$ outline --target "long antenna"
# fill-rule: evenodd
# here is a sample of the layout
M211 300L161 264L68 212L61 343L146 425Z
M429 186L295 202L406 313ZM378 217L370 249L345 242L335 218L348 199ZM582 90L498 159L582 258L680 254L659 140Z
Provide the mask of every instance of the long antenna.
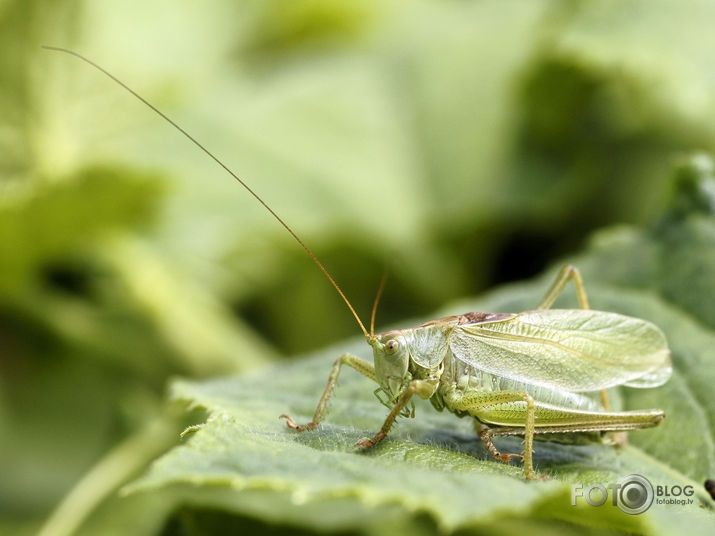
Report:
M306 252L329 281L346 304L367 339L375 338L369 334L353 307L334 279L312 251L261 197L253 190L234 172L229 168L217 157L185 130L156 107L135 91L101 66L82 55L72 50L60 47L41 45L44 49L66 53L82 60L107 76L143 103L175 128L226 171L248 191L290 234Z
M374 340L374 330L376 314L379 302L381 298L385 285L387 278L387 272L385 271L382 277L377 291L374 299L372 308L371 312L370 323L370 338Z

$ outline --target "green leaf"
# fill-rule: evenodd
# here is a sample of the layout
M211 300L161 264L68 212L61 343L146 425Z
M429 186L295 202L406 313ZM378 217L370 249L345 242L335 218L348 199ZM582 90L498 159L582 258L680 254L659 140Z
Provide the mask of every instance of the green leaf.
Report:
M378 429L385 414L372 396L370 382L346 370L327 420L318 431L298 435L285 429L276 417L284 411L307 422L311 415L327 371L338 350L252 376L203 383L177 382L172 396L211 410L212 418L182 445L160 460L133 488L147 490L169 485L191 485L196 487L187 495L197 501L203 491L229 493L234 511L268 516L270 510L256 511L256 492L272 505L271 490L279 496L281 514L276 521L304 524L312 517L299 513L306 503L309 512L335 512L338 503L355 501L360 507L354 515L319 516L321 528L343 528L358 523L365 509L398 504L407 512L423 512L432 516L439 527L450 529L467 525L506 511L524 516L539 503L548 502L555 518L571 518L567 483L615 482L619 477L633 473L646 475L653 483L692 485L702 494L700 483L713 472L713 431L706 416L714 411L709 393L713 380L712 367L707 367L705 349L715 346L715 337L683 315L647 295L627 294L604 286L591 291L597 303L629 314L640 314L662 325L672 341L676 374L664 388L636 392L623 397L627 408L662 407L668 417L659 429L631 433L632 444L619 452L609 447L578 447L538 443L534 460L539 470L549 475L549 482L524 485L519 468L504 466L490 460L473 435L470 424L449 414L437 414L427 405L421 403L415 420L401 422L388 441L369 453L358 453L354 442ZM615 516L619 523L633 522L633 531L651 530L669 510L654 505L652 514L637 518ZM510 289L489 298L490 310L511 301L514 291ZM538 294L542 286L519 287L520 297ZM700 512L696 505L687 509L697 527ZM507 451L519 451L519 441L505 441ZM598 521L590 510L583 512L587 524ZM339 350L360 352L359 346L348 344Z
M199 501L204 491L211 496L224 494L223 507L230 501L232 511L264 517L272 521L334 529L360 526L366 510L376 508L375 523L381 520L381 509L397 504L406 512L428 514L442 529L452 529L503 515L525 516L547 502L556 518L571 518L567 483L615 482L620 476L638 472L659 483L699 486L699 481L712 472L712 432L694 439L685 453L679 437L678 430L703 430L707 408L698 407L698 400L682 400L682 395L698 390L687 383L689 377L678 370L669 384L653 395L669 417L660 429L631 433L636 443L619 453L609 447L578 447L537 443L536 467L550 476L550 482L524 484L520 468L503 466L491 460L474 436L470 423L447 414L438 414L425 404L419 404L417 419L402 422L385 443L369 453L357 453L354 442L378 429L385 414L373 397L370 381L346 371L326 421L318 431L298 435L284 428L276 416L284 411L301 420L309 420L331 361L337 354L337 349L307 360L251 376L203 383L177 382L172 396L209 409L213 417L186 442L161 459L132 489L145 491L168 486L180 486L192 501ZM695 351L691 344L714 345L715 339L656 301L614 293L608 301L622 305L637 303L654 312L651 319L673 322L674 329L689 336L687 351ZM644 532L659 514L639 518L615 516L619 523L633 522L632 530ZM646 397L625 398L627 407L654 407L653 401ZM588 525L599 518L588 510L581 512ZM519 450L519 441L505 441L507 451ZM674 348L676 365L683 352L682 343ZM490 301L494 303L513 296L510 291ZM359 346L349 344L340 350L360 352ZM261 511L255 504L262 495L266 508ZM697 524L698 507L689 508ZM348 513L343 512L343 503L348 503ZM656 432L657 437L640 438Z
M377 533L393 531L395 519L401 519L401 530L420 519L437 531L469 527L496 530L505 520L539 520L540 527L579 526L648 534L668 534L676 528L703 535L715 521L701 483L715 472L715 430L709 416L715 414L715 399L711 396L715 378L711 355L715 335L706 322L693 318L651 283L639 289L615 284L612 277L600 277L591 267L608 249L601 247L581 257L587 269L586 281L593 307L648 319L664 329L673 353L674 373L668 383L657 389L624 389L614 392L622 409L663 408L667 417L659 428L630 432L630 443L620 450L606 446L577 446L537 442L534 457L537 471L549 480L524 483L521 468L494 462L475 437L470 421L434 411L428 403L418 402L416 419L401 419L386 441L368 453L356 450L355 442L379 429L386 413L372 395L374 384L350 370L344 371L326 419L316 431L298 434L286 429L276 416L285 412L300 421L309 421L333 360L343 351L369 355L367 345L350 341L301 361L249 375L202 382L177 381L172 387L172 397L209 411L209 420L189 433L184 442L154 463L149 472L128 488L131 493L176 493L199 513L208 507L287 525L320 530L355 530ZM629 474L642 474L655 485L693 487L692 505L653 505L647 513L630 517L609 503L597 509L584 503L571 507L571 484L613 483ZM536 281L502 288L477 301L461 301L443 312L458 313L472 310L511 311L528 309L538 303L555 271L550 271ZM612 231L613 236L638 237L657 250L668 246L649 231ZM639 248L623 253L612 261L623 268L640 266ZM497 441L506 453L521 450L518 438ZM688 285L688 278L674 275L668 286ZM688 220L670 223L671 232L688 225ZM712 228L715 222L711 213L702 224ZM570 290L560 301L576 303Z

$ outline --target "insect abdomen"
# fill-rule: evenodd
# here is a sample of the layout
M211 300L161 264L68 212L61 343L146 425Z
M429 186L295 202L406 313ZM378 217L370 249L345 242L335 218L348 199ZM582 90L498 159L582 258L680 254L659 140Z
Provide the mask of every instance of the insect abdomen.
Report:
M485 392L512 391L527 391L536 402L572 409L591 411L603 411L603 407L596 401L584 395L532 384L503 377L476 369L457 360L452 360L457 369L453 377L454 383L458 390L468 390L473 389Z

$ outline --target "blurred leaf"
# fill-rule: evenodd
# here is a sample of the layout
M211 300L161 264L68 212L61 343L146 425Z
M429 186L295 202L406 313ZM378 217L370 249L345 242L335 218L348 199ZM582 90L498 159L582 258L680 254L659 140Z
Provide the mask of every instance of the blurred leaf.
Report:
M148 316L163 339L174 351L178 368L192 375L203 376L259 367L276 357L271 348L233 316L220 299L189 275L179 266L172 266L170 253L160 256L147 244L134 239L114 242L104 249L103 256L119 273L125 290L144 315Z
M139 470L146 465L148 457L158 455L168 447L167 442L179 423L168 415L164 415L152 421L140 432L115 446L90 471L86 473L69 494L62 500L39 534L43 536L53 536L65 534L74 534L77 528L91 512L95 511L108 495ZM144 516L141 523L134 523L135 528L151 526L154 516ZM104 529L110 529L111 523L107 522ZM160 511L159 505L153 505L155 511Z
M85 250L109 231L131 226L138 228L155 214L161 186L155 177L137 174L115 168L106 167L89 169L72 178L3 198L0 204L0 258L4 260L0 266L0 294L20 294L26 290L28 285L42 283L28 279L42 271L43 266L68 255L72 250Z
M243 47L249 55L257 55L256 61L263 62L270 60L270 56L278 56L285 52L299 50L303 48L315 48L324 49L333 44L345 42L349 43L360 37L370 19L371 11L379 7L376 2L363 1L352 3L335 2L331 0L301 0L295 1L269 0L258 13L258 20L255 21Z
M663 217L643 232L628 228L608 229L595 234L588 252L575 260L586 275L608 282L638 288L649 288L674 305L689 313L701 323L711 328L715 328L715 304L712 299L715 267L715 225L713 221L715 213L715 180L712 157L705 154L698 154L681 160L673 175L670 207ZM637 262L624 263L624 259L635 258Z
M78 29L76 23L81 17L80 1L74 0L58 0L50 5L43 0L11 1L0 2L0 70L3 74L0 85L0 194L10 182L22 183L30 176L37 175L45 154L58 154L44 144L45 138L47 91L53 86L39 67L41 63L38 58L43 55L36 40L41 34L44 38L69 41ZM60 162L53 161L50 169L56 171L61 167ZM62 139L55 139L55 145L62 145Z

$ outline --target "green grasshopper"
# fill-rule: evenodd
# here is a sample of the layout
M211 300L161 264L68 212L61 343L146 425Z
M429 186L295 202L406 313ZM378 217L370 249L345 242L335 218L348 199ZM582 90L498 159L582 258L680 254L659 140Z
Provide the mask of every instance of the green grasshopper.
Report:
M446 409L460 417L472 417L479 436L492 456L506 464L514 457L522 458L525 478L535 479L532 456L534 438L571 443L612 443L616 441L611 433L656 426L665 418L662 409L611 412L606 389L619 385L644 388L661 386L671 375L670 354L663 332L650 322L614 313L590 310L581 275L575 267L565 265L537 309L516 314L474 312L433 320L418 327L373 334L375 305L369 333L364 334L373 351L374 364L346 353L336 360L312 420L304 425L297 425L288 415L282 415L289 427L298 431L313 430L322 419L326 405L334 390L341 367L346 364L379 384L376 394L391 410L377 435L357 442L362 448L371 448L384 439L398 416L413 416L407 405L414 395L428 399L437 410ZM574 281L581 309L558 310L549 308L570 280ZM491 439L501 435L525 435L523 454L499 453ZM600 404L583 393L600 392Z
M336 282L314 254L285 222L241 179L213 154L176 123L120 80L92 61L73 51L55 47L44 47L78 57L108 76L172 125L234 178L282 225L307 253L345 302L373 351L374 364L350 354L343 354L335 362L312 420L299 426L288 415L281 415L289 427L299 432L315 429L321 421L343 365L353 368L379 385L375 395L390 411L381 428L373 438L360 439L358 446L369 449L384 440L398 416L414 416L413 406L408 406L415 395L430 400L434 408L473 418L478 435L491 455L506 464L514 457L522 459L525 479L534 479L533 442L535 438L559 441L565 443L617 443L613 433L656 426L664 419L664 412L658 409L617 412L611 411L606 389L620 385L644 388L656 387L665 383L671 374L670 354L663 332L647 321L614 313L590 310L585 289L579 272L572 266L564 267L542 301L535 310L515 314L474 312L438 319L413 328L374 333L375 314L382 289L381 285L373 305L369 332ZM503 435L524 435L524 454L499 453L491 439ZM553 310L549 308L570 280L576 287L580 309ZM600 393L600 403L592 397L592 393Z

